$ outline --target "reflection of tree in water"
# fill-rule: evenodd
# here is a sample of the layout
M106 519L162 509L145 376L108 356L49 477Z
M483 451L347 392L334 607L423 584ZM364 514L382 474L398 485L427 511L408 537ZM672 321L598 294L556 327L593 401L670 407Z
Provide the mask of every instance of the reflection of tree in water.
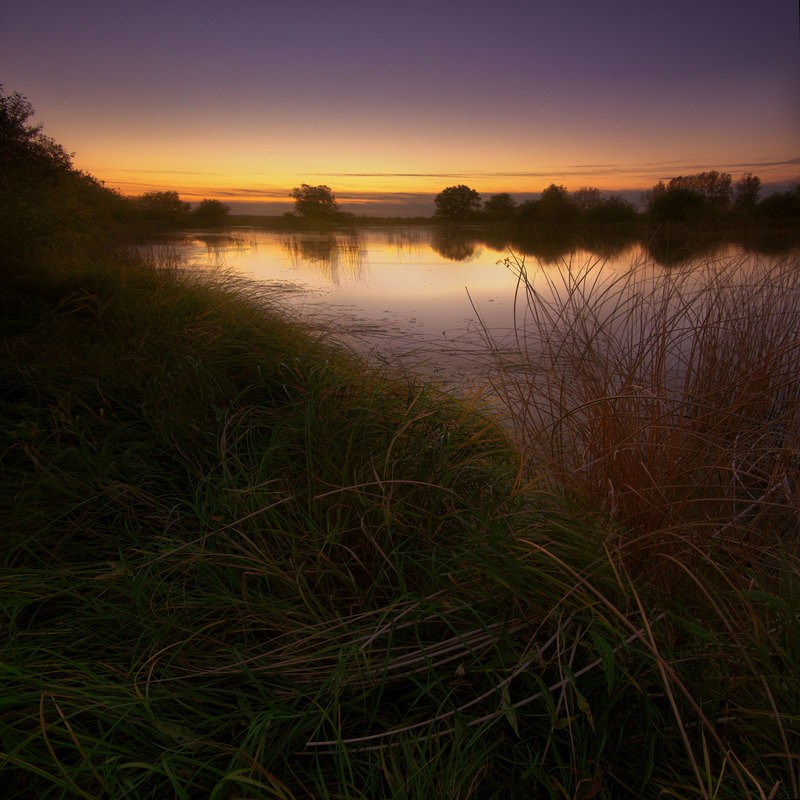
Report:
M582 231L580 235L570 230L553 229L548 231L516 229L505 227L491 229L484 232L475 232L475 241L497 252L510 251L523 255L534 257L543 264L551 264L559 262L577 250L587 251L606 259L615 258L630 248L636 239L628 231L602 229Z
M581 243L575 236L565 232L553 232L548 235L536 234L522 235L515 240L514 244L518 247L521 254L534 257L543 264L553 264L561 261L572 252L579 248Z
M397 253L423 253L430 243L430 228L402 227L399 228L388 228L383 231L387 244L393 247Z
M658 264L664 266L678 266L705 255L711 255L723 245L719 237L699 235L680 226L665 224L651 234L648 240L643 243L646 253Z
M240 234L216 233L196 234L192 237L195 241L205 245L209 261L216 265L222 266L225 262L225 256L232 252L238 254L257 251L257 241L255 236L244 236Z
M322 274L337 286L343 276L354 281L361 280L365 261L366 249L363 244L361 234L356 230L342 232L322 231L294 233L284 239L283 244L294 265L312 265L318 268Z
M431 248L444 258L454 261L465 261L475 256L477 241L473 233L461 229L448 227L440 227L435 230L431 239Z
M533 256L543 264L557 263L576 250L588 250L606 258L612 258L628 249L634 240L629 236L578 236L569 230L535 231L515 230L507 228L465 229L450 227L441 227L434 230L430 244L431 248L444 258L455 261L463 261L480 255L479 248L484 247L499 253L511 251L528 256Z

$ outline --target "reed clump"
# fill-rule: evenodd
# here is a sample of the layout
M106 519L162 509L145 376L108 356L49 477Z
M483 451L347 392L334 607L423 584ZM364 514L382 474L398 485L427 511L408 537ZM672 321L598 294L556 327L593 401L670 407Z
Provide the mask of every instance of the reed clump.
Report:
M797 653L800 504L800 274L796 252L768 266L754 258L709 260L704 270L663 270L644 260L622 273L608 270L602 260L576 265L566 261L532 272L521 258L504 262L518 276L514 345L485 335L500 365L493 382L522 453L525 480L585 510L592 508L606 520L603 553L628 601L641 613L640 622L662 681L660 690L679 726L698 795L712 798L725 791L722 772L733 770L747 796L792 796L797 790L798 681L782 678ZM783 783L743 786L751 770L731 742L758 716L772 728L764 761L775 764L781 750L788 770ZM624 605L617 599L598 598L599 604L615 615ZM717 779L711 777L709 751L718 748ZM666 796L684 796L695 793L677 782ZM660 642L650 620L665 626Z
M795 402L789 368L795 340L785 333L785 374L767 368L771 395L736 386L728 331L706 324L719 378L701 396L680 388L695 351L681 349L683 372L662 364L664 398L644 391L645 353L632 373L612 346L622 309L584 341L598 320L561 313L553 330L550 388L531 370L497 382L517 422L517 449L479 398L459 400L399 375L379 374L286 318L256 286L225 276L194 275L166 250L153 259L134 255L16 275L2 295L0 551L0 777L6 797L354 798L487 797L778 797L798 794L798 589L792 502L770 486L792 486L790 424ZM629 450L688 459L659 473L679 476L659 497ZM665 575L693 589L677 597L665 590ZM774 350L752 344L752 363ZM666 436L675 415L689 427ZM744 419L763 419L758 427L742 431ZM520 327L520 345L530 342L528 325ZM686 297L677 310L701 309ZM584 282L573 288L576 310Z
M494 383L512 418L516 438L525 454L530 474L605 513L621 531L613 544L626 568L668 586L674 578L673 559L682 564L724 555L742 571L782 572L781 561L797 556L800 450L800 278L796 254L768 267L754 258L709 261L704 268L665 270L643 261L623 273L609 271L601 260L578 266L564 262L531 275L523 260L507 262L518 276L516 339L511 359L507 355Z

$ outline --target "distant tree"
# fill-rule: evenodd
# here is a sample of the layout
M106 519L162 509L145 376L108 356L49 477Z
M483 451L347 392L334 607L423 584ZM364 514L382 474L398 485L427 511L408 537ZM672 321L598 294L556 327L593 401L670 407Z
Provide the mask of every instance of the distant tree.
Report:
M590 224L599 225L625 224L635 222L638 216L636 209L633 204L618 195L613 195L609 197L600 199L598 203L587 210L584 215L585 221Z
M490 196L484 203L483 211L490 220L503 220L508 219L513 216L516 209L516 202L509 193L501 193Z
M434 199L436 207L435 216L452 221L462 221L474 213L479 211L481 206L481 195L475 190L462 184L448 187L441 191Z
M299 187L295 187L289 195L295 199L295 212L302 217L319 218L329 217L338 213L338 204L330 187L324 185L312 186L304 183Z
M580 211L585 212L597 207L602 201L600 189L593 187L584 187L572 193L572 201L578 207Z
M515 215L515 219L522 224L527 224L532 222L535 220L540 203L539 199L530 199L520 203L517 207Z
M499 194L493 194L488 200L484 201L483 208L484 214L491 219L496 220L508 219L514 216L514 213L517 209L517 201L507 192L502 192Z
M655 222L707 223L723 217L730 204L732 192L732 180L730 174L714 170L683 176L674 177L665 185L662 180L645 195L648 216Z
M137 204L147 219L154 222L167 225L182 225L188 221L191 205L187 202L181 201L177 191L153 191L142 194L137 200Z
M552 183L542 192L542 201L549 202L569 202L569 194L565 186Z
M800 221L800 182L792 190L774 193L761 200L757 206L758 216L773 223L786 225L790 224L796 226Z
M215 199L204 199L199 204L197 208L192 211L192 216L196 224L208 227L214 227L224 225L228 218L230 207Z
M738 210L749 212L754 210L758 202L759 196L761 189L761 181L759 177L747 171L742 177L734 186L734 205Z
M553 184L544 190L536 211L536 219L549 225L565 226L575 222L580 213L578 207L570 198L567 190L564 186Z
M667 188L660 184L661 188L657 187L650 193L648 198L647 213L654 222L681 222L686 223L696 221L702 217L706 202L705 198L698 191L685 187L675 187Z
M723 206L727 205L730 201L732 190L732 179L730 173L721 173L715 170L672 178L666 188L671 189L686 189L695 192L705 200Z

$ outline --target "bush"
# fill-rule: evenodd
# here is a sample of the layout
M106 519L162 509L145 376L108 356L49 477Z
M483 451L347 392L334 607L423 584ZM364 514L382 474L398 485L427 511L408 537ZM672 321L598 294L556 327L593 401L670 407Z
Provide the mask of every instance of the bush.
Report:
M200 202L197 208L191 212L192 219L195 224L202 227L218 227L226 224L229 216L230 207L215 199L205 199Z
M696 191L686 188L673 188L656 194L651 200L648 207L648 214L651 220L657 223L694 223L702 219L706 205L705 199Z
M480 211L481 203L481 195L475 190L463 184L444 188L434 199L436 207L435 216L439 218L451 221L463 221Z

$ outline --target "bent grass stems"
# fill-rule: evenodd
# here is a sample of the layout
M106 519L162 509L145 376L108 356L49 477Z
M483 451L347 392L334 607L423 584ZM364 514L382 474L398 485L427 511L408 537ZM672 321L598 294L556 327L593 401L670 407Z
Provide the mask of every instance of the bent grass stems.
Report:
M543 462L559 476L558 482L602 499L621 523L639 530L703 524L691 508L719 507L721 512L741 516L742 501L767 509L757 498L771 499L777 490L751 490L770 463L784 461L798 471L796 429L800 415L800 393L794 369L800 349L800 288L796 271L780 267L763 276L756 267L718 267L708 275L643 274L635 264L627 275L605 275L602 264L564 265L560 272L543 276L548 296L535 287L523 263L510 264L527 286L526 324L519 330L517 371L498 374L494 387L509 411L516 434L532 465ZM792 483L784 469L777 477L782 486ZM790 504L784 509L796 520Z
M226 276L193 276L172 260L166 270L131 259L27 287L41 307L4 338L2 426L4 543L0 772L11 797L47 796L376 797L505 797L509 791L544 796L677 794L726 798L797 786L796 763L797 636L796 485L796 392L789 366L797 354L791 301L750 290L768 316L734 296L727 304L702 303L662 287L645 302L614 295L635 279L606 281L594 273L567 278L567 307L553 306L556 283L541 291L520 279L517 298L537 304L539 316L519 314L514 368L495 381L516 421L516 451L481 397L460 401L407 379L378 374L278 314L263 294ZM748 382L731 358L728 330L754 367ZM631 316L646 323L646 347L622 335ZM539 319L553 358L546 372L533 332ZM689 379L671 372L663 353L672 354ZM713 368L719 380L702 383L697 372ZM732 329L718 323L714 308L724 309ZM743 331L765 334L744 348Z

